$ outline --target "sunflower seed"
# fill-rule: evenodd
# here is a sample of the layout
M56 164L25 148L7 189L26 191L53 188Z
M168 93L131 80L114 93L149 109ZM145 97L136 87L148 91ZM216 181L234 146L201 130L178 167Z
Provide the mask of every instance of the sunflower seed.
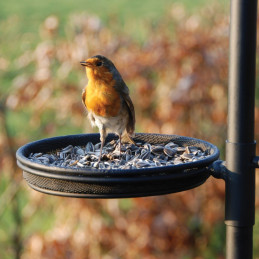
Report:
M48 164L49 162L49 158L44 156L39 156L41 157L37 157L38 160L44 164Z
M165 155L170 156L168 157L172 157L176 154L176 150L172 148L168 147L165 146L163 152L164 150Z
M73 146L71 145L68 146L62 149L62 153L66 154L67 153L71 152L73 150Z
M155 165L158 166L162 166L162 165L159 161L155 161Z
M43 153L36 153L32 156L36 158L43 155ZM31 152L31 154L32 154L32 153Z
M160 146L152 146L151 148L151 152L156 155L160 155L163 154L164 147L159 145Z
M99 162L95 162L91 165L95 168L99 168Z
M148 167L151 165L149 163L143 160L140 160L136 162L136 167L139 168Z
M190 160L195 156L191 153L188 153L186 152L182 154L181 157L181 158L189 160Z
M166 144L165 147L166 148L172 148L170 149L177 147L178 147L180 146L172 142L170 142Z
M145 150L146 149L151 152L151 145L149 143L145 143L143 146Z
M94 145L94 149L95 151L100 150L101 146L101 142L98 143Z
M146 150L147 149L142 149L141 151L140 158L144 160L149 158L150 156L150 151Z
M85 148L85 152L87 153L90 152L94 152L95 151L95 147L92 142L88 142Z
M92 142L88 142L84 147L70 145L62 149L45 154L41 152L29 154L28 158L35 162L46 165L62 167L83 168L109 169L113 170L122 169L135 169L165 166L171 166L204 159L211 152L208 150L203 150L197 146L181 146L173 142L170 142L164 145L165 144L136 143L136 145L132 144L122 144L120 149L119 140L112 140L104 145L101 160L99 161L101 143L93 144Z
M84 167L84 165L79 162L77 162L77 166L82 167Z
M84 156L85 154L85 152L83 151L84 150L78 147L76 148L74 148L75 153L78 155Z
M176 151L179 152L185 152L187 150L185 149L187 148L183 147L178 146L180 147L175 147Z

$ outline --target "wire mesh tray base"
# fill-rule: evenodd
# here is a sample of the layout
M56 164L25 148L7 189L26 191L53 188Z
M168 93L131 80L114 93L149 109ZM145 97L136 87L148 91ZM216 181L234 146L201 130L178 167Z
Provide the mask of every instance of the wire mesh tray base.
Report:
M170 141L184 147L193 145L207 151L208 155L203 159L196 161L175 165L134 169L105 169L83 168L68 168L44 165L32 161L28 158L31 153L43 152L44 153L63 148L69 145L78 146L84 146L90 141L95 144L99 142L100 134L86 134L62 136L39 140L25 145L18 149L16 154L18 166L23 170L23 177L31 188L44 193L62 196L88 198L112 198L135 197L149 196L173 193L190 189L198 186L205 182L210 175L208 168L219 156L219 151L217 147L205 141L197 139L175 135L169 135L138 133L134 139L140 142L147 142L151 144L164 144ZM107 138L107 142L116 137L111 133Z

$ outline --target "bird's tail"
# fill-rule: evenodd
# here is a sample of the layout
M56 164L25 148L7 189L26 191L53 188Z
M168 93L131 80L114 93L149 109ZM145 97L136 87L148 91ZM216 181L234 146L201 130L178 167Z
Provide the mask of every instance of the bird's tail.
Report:
M132 138L133 136L134 138L134 134L130 136L126 131L125 131L122 136L121 141L122 139L122 143L130 143L136 145L136 144Z

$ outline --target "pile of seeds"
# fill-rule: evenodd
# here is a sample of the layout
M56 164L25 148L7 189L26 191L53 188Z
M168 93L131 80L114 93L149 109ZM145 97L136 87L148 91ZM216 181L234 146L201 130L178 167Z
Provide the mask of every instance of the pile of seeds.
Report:
M177 143L170 142L164 145L162 144L136 143L136 145L132 144L122 144L121 149L121 154L118 141L112 140L103 147L102 158L100 162L98 161L101 143L93 144L92 142L88 142L86 146L74 146L70 145L61 150L57 150L49 153L32 153L28 156L31 161L51 166L71 168L121 169L134 169L151 167L170 166L204 159L208 154L208 150L203 151L201 148L194 146L183 147L176 144Z

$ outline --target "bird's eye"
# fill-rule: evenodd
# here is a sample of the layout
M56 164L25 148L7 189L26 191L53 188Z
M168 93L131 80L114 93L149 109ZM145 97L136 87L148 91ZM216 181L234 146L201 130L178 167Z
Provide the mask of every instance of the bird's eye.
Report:
M96 63L96 66L102 66L102 62L100 61Z

